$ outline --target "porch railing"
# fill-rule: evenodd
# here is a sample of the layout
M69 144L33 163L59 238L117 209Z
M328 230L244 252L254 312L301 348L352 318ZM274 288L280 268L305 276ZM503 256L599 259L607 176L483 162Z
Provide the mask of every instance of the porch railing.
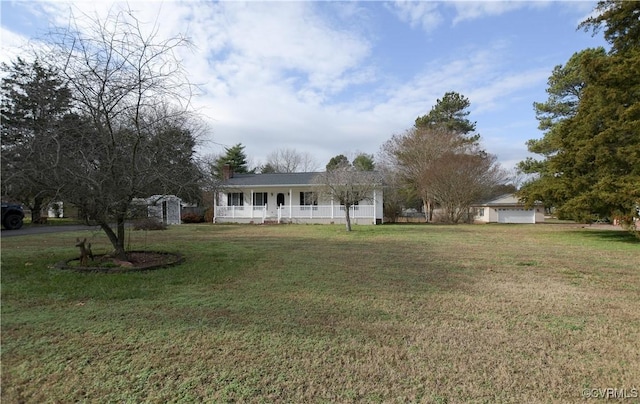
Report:
M288 219L326 219L343 218L345 214L343 205L282 205L276 209L275 216L270 215L266 206L216 206L215 217L229 219L259 219L263 221L268 218L277 218L278 222ZM355 205L350 207L350 218L375 218L375 205Z
M234 218L248 218L259 219L264 221L267 216L267 211L266 206L217 206L215 212L215 217Z
M278 220L287 219L326 219L343 218L345 215L345 207L340 205L312 205L310 206L282 206L277 210L278 214ZM375 213L373 205L359 205L350 207L350 218L373 218Z

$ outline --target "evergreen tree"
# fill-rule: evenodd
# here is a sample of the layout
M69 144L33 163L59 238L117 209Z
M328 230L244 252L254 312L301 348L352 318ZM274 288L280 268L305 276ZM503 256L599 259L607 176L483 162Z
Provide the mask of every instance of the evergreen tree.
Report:
M346 156L342 154L341 154L331 158L329 162L327 163L326 167L326 171L329 171L344 167L348 167L352 165L351 164Z
M37 60L31 63L18 58L9 65L2 63L2 70L5 75L0 86L2 97L1 110L2 194L4 198L18 200L30 208L33 222L38 222L44 204L55 195L46 187L50 181L47 168L44 164L44 154L51 152L47 143L51 137L61 130L63 118L70 113L71 97L70 91L54 69L43 65Z
M366 153L361 153L354 158L352 164L357 170L364 171L375 171L375 164L373 155L365 154Z
M223 174L224 166L228 164L233 172L239 174L245 174L255 171L253 170L249 170L248 166L247 157L244 150L245 146L239 143L231 147L225 148L225 154L222 155L216 158L212 168L212 173L216 178L223 179Z
M479 138L478 134L469 135L476 131L476 122L472 122L468 119L470 103L469 99L462 95L456 92L446 92L442 99L438 99L436 103L432 108L429 113L415 119L415 128L429 128L433 129L437 127L456 134L467 137L465 140L472 142L476 142Z
M555 206L564 217L580 220L589 220L594 215L602 217L614 217L631 226L639 216L640 196L640 42L639 29L640 2L601 1L596 8L597 16L588 19L579 26L597 32L601 25L606 25L605 38L613 45L608 55L600 49L584 51L572 58L565 68L576 67L582 80L577 104L555 120L541 120L541 128L548 130L542 139L528 142L530 150L545 156L541 161L529 160L521 163L521 167L538 175L536 179L526 184L519 193L529 205L538 199ZM561 79L557 73L552 79Z

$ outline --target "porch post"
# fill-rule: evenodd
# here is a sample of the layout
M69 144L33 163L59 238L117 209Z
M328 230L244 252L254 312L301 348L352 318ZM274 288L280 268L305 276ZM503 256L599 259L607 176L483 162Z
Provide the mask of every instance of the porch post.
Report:
M254 215L253 204L254 197L253 196L254 192L252 188L250 192L251 194L251 198L249 206L250 206L251 217L253 220Z
M291 220L292 216L292 204L293 194L292 189L289 189L290 202L289 205L289 217Z
M216 203L218 193L219 192L215 191L213 193L213 208L212 223L215 223L216 215L217 204Z
M373 223L375 226L377 217L376 218L377 213L376 204L376 191L374 188L373 193Z

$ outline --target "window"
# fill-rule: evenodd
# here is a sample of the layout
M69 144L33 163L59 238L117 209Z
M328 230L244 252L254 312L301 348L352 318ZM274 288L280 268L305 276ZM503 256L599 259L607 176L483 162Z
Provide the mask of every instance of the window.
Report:
M267 201L268 193L264 192L265 193L254 193L253 196L253 205L256 206L265 206L267 205Z
M313 192L300 192L300 205L302 206L306 206L317 205L317 197L315 193Z
M238 192L240 193L228 193L227 198L227 206L243 206L244 204L244 197L242 192Z
M484 208L476 208L476 216L483 217L484 215Z

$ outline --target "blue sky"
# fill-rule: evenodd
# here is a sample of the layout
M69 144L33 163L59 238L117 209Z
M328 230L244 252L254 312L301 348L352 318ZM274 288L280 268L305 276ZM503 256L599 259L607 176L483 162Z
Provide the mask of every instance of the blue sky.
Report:
M485 149L494 154L508 170L528 155L525 140L541 137L532 104L546 100L547 80L554 66L565 63L573 53L589 47L607 46L602 38L575 28L593 11L596 1L539 1L361 2L308 2L168 1L128 1L128 6L141 21L159 21L159 35L165 37L186 34L196 47L180 54L192 82L200 84L202 94L193 101L210 127L201 148L201 154L222 153L223 147L243 143L252 165L260 165L275 149L290 148L313 155L320 169L335 155L362 152L377 154L383 142L411 127L416 117L425 114L447 91L459 92L471 100L470 119L476 122ZM1 1L1 61L7 62L21 53L25 42L41 36L51 27L67 24L71 12L104 15L111 6L121 7L124 3L101 1L44 1Z

